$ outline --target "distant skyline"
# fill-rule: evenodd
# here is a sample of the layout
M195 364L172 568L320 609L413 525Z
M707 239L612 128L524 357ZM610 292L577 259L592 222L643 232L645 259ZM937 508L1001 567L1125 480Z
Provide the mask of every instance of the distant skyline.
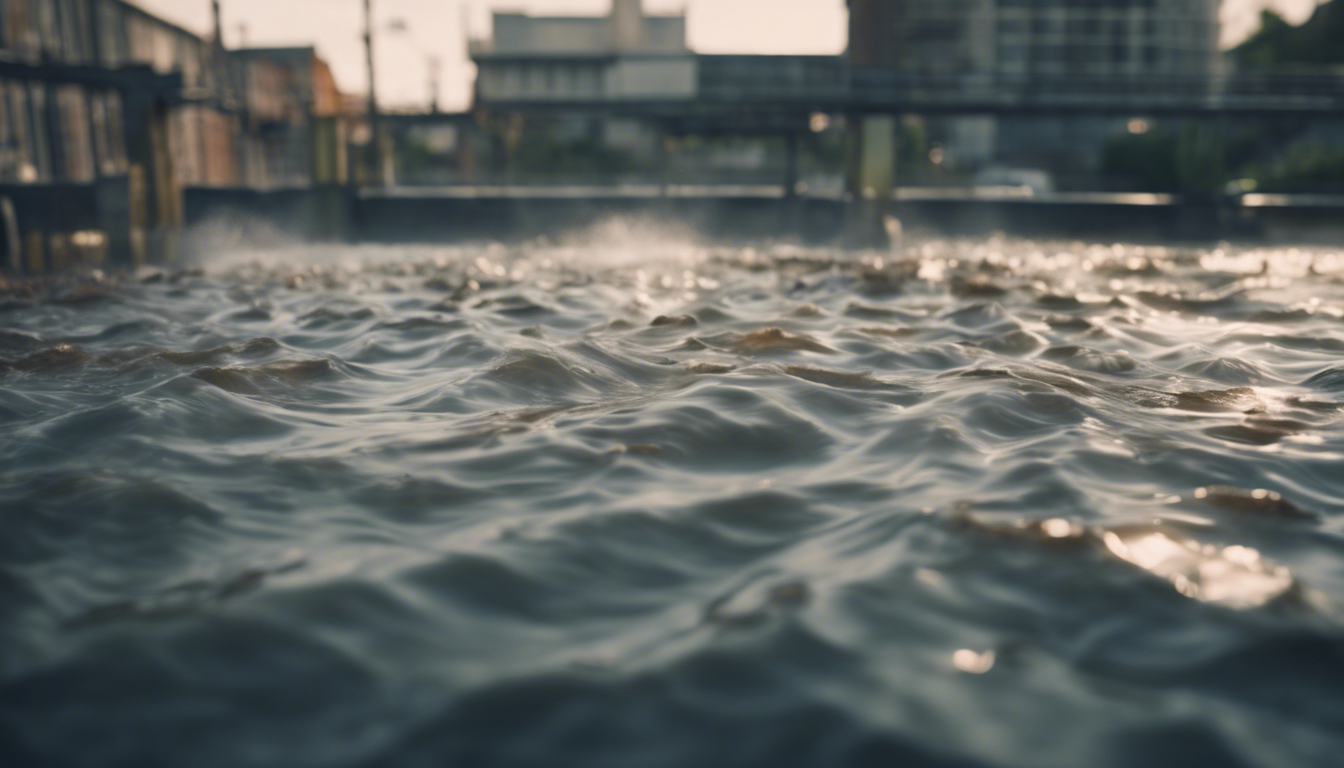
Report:
M428 103L428 57L437 56L442 63L439 97L441 109L458 110L468 107L474 70L465 52L464 17L472 37L487 37L491 10L521 11L533 14L602 15L610 8L610 0L373 0L378 28L376 39L379 100L388 106L422 106ZM847 21L844 0L644 0L649 13L687 12L689 45L702 53L764 53L837 54L845 49ZM362 0L222 0L226 46L314 45L332 67L341 90L351 93L366 92L362 29ZM1257 29L1260 9L1271 7L1295 23L1307 19L1318 0L1225 0L1223 7L1224 45L1236 44ZM210 31L210 0L132 0L138 5L201 34ZM410 32L397 32L391 25L396 19L405 20Z

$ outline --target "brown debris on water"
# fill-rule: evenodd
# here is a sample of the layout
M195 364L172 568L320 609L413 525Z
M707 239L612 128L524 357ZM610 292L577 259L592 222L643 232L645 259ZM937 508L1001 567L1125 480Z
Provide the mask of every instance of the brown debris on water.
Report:
M892 308L868 305L852 302L846 307L844 314L849 317L864 320L880 320L903 319L907 318L908 314Z
M1008 289L996 283L986 275L974 274L967 276L958 274L953 276L949 282L949 290L955 296L966 298L972 297L985 298L997 298L1007 295Z
M1247 387L1240 387L1235 389L1176 392L1166 392L1136 388L1131 390L1136 396L1138 405L1151 408L1173 408L1182 410L1212 413L1226 413L1231 412L1248 413L1264 406L1254 389Z
M1234 442L1262 446L1274 444L1288 437L1303 433L1310 426L1297 420L1258 418L1251 417L1239 424L1218 426L1207 429L1206 433L1216 437Z
M1085 318L1064 314L1052 314L1044 317L1043 319L1052 329L1070 331L1085 332L1093 329L1093 323Z
M191 377L236 394L258 394L275 385L294 386L328 374L334 369L328 359L313 359L315 360L284 361L251 368L239 366L211 366L198 369L192 373Z
M965 342L964 345L1006 355L1024 355L1037 350L1046 345L1046 341L1036 334L1022 330L1014 330L1005 333L994 335L971 341Z
M868 371L856 372L838 371L806 366L791 365L783 368L784 372L789 375L807 381L831 387L845 389L874 389L883 386Z
M1223 485L1212 485L1199 488L1181 501L1186 504L1226 512L1267 518L1306 521L1318 520L1319 516L1315 513L1302 509L1286 499L1280 493L1266 489L1245 489Z
M1246 387L1239 387L1234 389L1185 392L1177 393L1175 407L1186 410L1217 412L1222 411L1246 411L1262 405L1261 401L1252 388Z
M903 327L861 327L854 329L861 333L884 338L899 339L908 338L917 334L918 330L913 328Z
M693 316L683 314L672 316L661 315L653 319L650 324L651 327L664 327L693 328L699 326L697 321Z
M899 293L904 289L908 281L915 276L918 270L918 265L913 262L903 262L887 263L879 260L872 265L861 269L858 274L862 282L862 290L869 295L886 295Z
M963 510L953 513L948 519L953 526L985 535L1011 540L1047 545L1058 548L1074 549L1087 544L1088 528L1077 523L1063 518L1039 519L1021 519L1006 523L993 522L984 520L969 512Z
M66 344L50 347L30 354L10 363L0 363L0 372L11 370L21 372L34 372L65 368L88 364L94 361L93 356L78 347Z
M216 363L223 358L232 357L259 357L274 353L281 348L276 340L266 337L257 337L241 344L226 345L205 350L195 351L181 351L165 350L154 354L154 358L178 365L207 365Z
M1083 302L1074 296L1047 292L1038 296L1036 300L1037 305L1047 309L1064 310L1073 310L1082 308L1084 306Z
M726 374L736 370L736 367L730 364L708 361L692 361L686 366L691 373L712 375L717 374Z
M734 343L734 347L738 352L751 353L770 351L808 351L823 354L837 354L836 350L830 348L805 335L789 333L775 326L741 335Z
M1126 352L1108 353L1077 345L1058 345L1045 350L1041 353L1040 358L1062 363L1071 367L1095 373L1115 374L1133 371L1137 366L1137 361Z

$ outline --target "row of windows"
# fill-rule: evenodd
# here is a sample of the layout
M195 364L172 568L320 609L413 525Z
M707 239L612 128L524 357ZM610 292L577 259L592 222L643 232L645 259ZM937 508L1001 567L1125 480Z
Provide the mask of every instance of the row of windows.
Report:
M997 26L999 34L1036 35L1063 34L1073 36L1107 34L1117 35L1141 33L1152 36L1161 34L1203 36L1214 34L1214 26L1198 21L1163 19L1151 17L1144 19L1104 19L1093 17L1065 19L1044 18L1028 19L999 19Z
M98 177L125 174L127 164L121 102L117 92L86 89L75 85L51 86L41 83L0 80L0 181L26 183L60 181L83 183L92 181Z
M1162 62L1204 65L1208 63L1208 53L1198 50L1175 50L1149 45L1117 45L1103 46L1079 45L1026 47L1022 46L1003 45L998 48L998 61L1003 64L1026 62L1083 64L1104 63L1117 64L1140 63L1152 66Z
M0 55L23 61L115 67L131 64L148 65L161 72L181 72L188 87L201 85L207 69L203 64L210 47L199 38L140 11L119 0L0 0Z
M481 75L488 90L495 92L550 93L598 93L604 89L605 71L601 65L552 63L539 64L504 64L482 67Z

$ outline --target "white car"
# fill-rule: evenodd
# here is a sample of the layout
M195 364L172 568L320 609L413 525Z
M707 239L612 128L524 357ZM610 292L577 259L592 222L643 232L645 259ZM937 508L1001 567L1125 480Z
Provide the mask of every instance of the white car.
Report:
M1031 196L1048 195L1055 191L1053 181L1049 173L1042 170L999 167L988 167L977 173L973 181L976 188L1013 189L1025 191Z

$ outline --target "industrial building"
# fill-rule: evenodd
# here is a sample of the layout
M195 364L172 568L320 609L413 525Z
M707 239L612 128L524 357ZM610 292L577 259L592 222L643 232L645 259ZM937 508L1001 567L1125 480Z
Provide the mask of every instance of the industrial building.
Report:
M214 37L201 36L158 17L125 0L0 0L0 240L9 269L37 269L114 259L136 260L172 252L173 233L181 225L183 187L270 187L342 181L346 174L339 118L348 118L330 72L310 48L227 52Z

